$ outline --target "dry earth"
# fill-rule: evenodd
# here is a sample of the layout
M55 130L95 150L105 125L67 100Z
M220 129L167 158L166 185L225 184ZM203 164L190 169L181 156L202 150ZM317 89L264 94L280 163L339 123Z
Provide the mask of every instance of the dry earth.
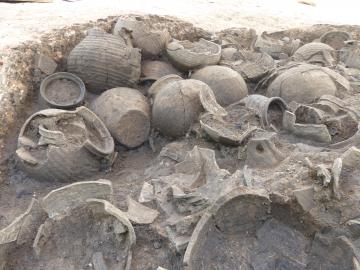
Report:
M26 40L39 38L40 34L48 30L61 27L75 23L81 23L113 15L128 13L145 13L176 16L193 23L198 26L211 31L217 31L231 27L251 27L257 30L264 30L271 31L320 23L343 24L360 24L360 19L357 13L360 6L360 2L356 0L316 0L316 6L300 4L295 0L185 0L179 1L157 0L133 0L129 1L111 0L82 0L70 2L55 0L53 3L20 3L16 4L0 3L0 48L9 45L14 45Z

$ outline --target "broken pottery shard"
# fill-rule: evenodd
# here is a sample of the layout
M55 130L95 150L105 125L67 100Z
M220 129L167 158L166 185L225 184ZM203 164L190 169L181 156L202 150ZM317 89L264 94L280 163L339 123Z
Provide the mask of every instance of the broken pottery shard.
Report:
M245 165L243 169L244 183L244 185L248 187L252 187L253 178L252 173L252 169L249 169L247 165Z
M360 150L354 146L353 146L348 149L348 150L344 152L340 158L341 158L343 167L348 170L353 170L358 169L358 167L360 163Z
M73 208L61 219L55 219L47 218L45 222L39 227L38 233L33 244L34 251L38 255L34 263L34 268L40 267L46 269L52 269L52 264L54 260L61 258L62 265L66 265L66 269L80 269L92 259L93 266L98 270L110 269L129 270L131 266L132 254L136 239L134 229L124 213L107 201L99 199L88 199L85 203ZM102 254L106 261L101 260ZM51 248L51 253L46 252ZM23 263L20 258L18 263ZM101 254L94 254L101 251Z
M333 49L338 50L342 49L345 45L345 42L352 39L350 33L343 31L331 31L324 33L320 38L320 42L324 43L332 47Z
M359 260L355 257L353 257L353 262L354 270L360 270L360 264Z
M100 199L111 200L113 192L112 185L110 181L101 179L96 181L86 181L74 183L54 190L47 194L42 200L42 206L48 214L50 218L62 217L68 214L74 209L85 203L89 199Z
M359 236L360 238L360 219L358 218L354 219L352 219L347 221L346 224L347 227L353 237L357 239Z
M184 142L171 142L163 147L160 152L159 155L161 157L165 157L173 160L177 162L179 162L183 161L187 153L186 148L186 146Z
M155 97L152 112L152 125L163 134L172 137L179 137L184 135L189 130L191 126L198 118L201 112L205 109L205 110L220 114L226 114L226 112L217 102L211 89L204 83L197 80L190 79L188 80L182 80L172 81L164 85L162 89L158 91L157 95Z
M241 75L235 71L230 68L221 66L207 66L194 72L191 77L193 79L199 80L205 83L210 87L214 94L216 99L217 103L222 106L227 106L240 100L245 97L248 93L247 85Z
M151 201L154 200L154 189L153 185L149 184L148 182L144 182L143 186L140 193L138 201L141 203L146 203Z
M158 217L159 213L157 210L154 210L143 205L139 203L134 200L129 196L127 198L128 207L128 211L125 213L129 220L130 220L138 224L149 224L153 223L156 218Z
M360 44L358 41L352 40L348 40L350 41L345 42L345 46L340 50L340 57L341 61L345 64L347 68L352 68L359 69L360 67Z
M309 186L311 187L306 187L299 189L294 190L293 193L295 197L296 200L302 208L303 210L307 212L311 210L315 205L314 194L314 190L313 186Z
M318 142L329 143L331 142L331 137L327 128L326 125L322 124L302 124L296 123L296 115L289 111L285 111L283 119L283 125L284 129L292 133L297 136L318 141Z
M106 270L108 269L105 262L103 255L101 252L95 252L92 257L92 262L94 269L95 270Z
M260 34L262 35L258 35L256 40L253 46L255 50L262 52L267 53L275 59L279 59L286 58L292 55L298 48L300 44L300 40L296 39L297 40L288 39L290 38L280 40L280 39L273 38L270 36L265 32L264 32Z
M230 145L239 145L246 141L250 137L259 130L259 128L261 125L259 118L255 110L248 108L244 105L242 101L239 101L227 107L226 115L222 115L215 113L207 113L203 114L200 118L200 123L201 127L214 141L219 142L223 144Z
M87 90L96 93L100 93L111 88L121 86L133 86L139 81L141 70L140 72L141 57L140 50L126 45L125 41L120 37L105 33L101 35L95 34L91 34L84 38L70 53L67 60L67 67L68 71L75 74L81 78L87 86Z
M43 219L43 213L41 210L39 203L36 199L32 199L29 206L25 212L14 219L13 222L6 227L0 230L0 245L10 243L15 241L22 244L33 237L36 232L36 224Z
M128 218L126 214L106 200L93 199L89 199L88 201L90 208L93 208L94 213L99 213L103 212L115 218L118 222L113 225L113 229L115 234L122 234L126 233L126 239L125 243L126 245L125 250L126 254L124 270L130 270L131 266L132 258L132 253L136 243L136 237L134 228Z
M220 269L234 269L235 265L241 265L243 256L227 256L226 254L234 252L233 248L238 245L240 247L245 244L248 240L241 241L243 234L254 234L266 218L268 214L270 203L269 199L261 194L260 192L250 191L244 188L237 188L222 196L204 213L194 230L184 256L184 266L190 270L214 267ZM219 256L224 259L220 261L211 259ZM235 252L242 252L239 249ZM215 246L218 248L210 248Z
M148 138L150 130L150 106L145 96L141 94L138 90L124 87L119 87L108 90L103 93L92 103L92 107L95 113L100 117L116 140L120 143L130 148L137 147L144 143Z
M306 44L302 46L294 53L293 58L296 61L302 62L306 62L310 64L319 64L322 66L334 66L336 62L334 57L335 53L335 51L333 48L326 44L318 42L312 42Z
M16 154L20 161L20 166L31 176L38 180L68 182L81 179L92 176L102 170L109 168L112 164L114 156L114 141L103 122L91 111L85 107L79 107L74 111L69 111L54 109L50 109L39 111L28 118L22 127L19 134L18 147Z
M168 44L166 50L170 60L176 67L185 71L194 69L198 68L202 66L212 65L216 65L220 61L221 55L221 46L215 43L206 40L202 38L197 42L191 42L187 40L181 41L174 41Z
M319 183L325 187L326 187L330 184L332 177L330 170L323 164L318 164L320 165L315 166L315 168L317 179L321 182Z
M162 30L151 30L143 21L136 19L138 18L133 19L127 18L128 19L119 18L116 23L113 31L114 35L119 36L123 38L129 37L133 46L137 48L141 49L141 53L143 57L155 57L161 54L164 50L170 39L170 34L166 29Z
M340 158L336 158L333 163L331 170L333 178L332 188L333 190L333 194L336 199L340 199L341 197L340 190L340 178L342 167L342 159Z
M254 138L250 139L247 146L247 154L246 163L250 168L259 167L272 167L278 165L281 161L285 159L285 156L278 148L274 143L276 135L275 133L267 132L265 133L261 133L257 134Z
M49 57L42 54L39 54L35 56L35 66L39 69L44 73L48 75L53 74L55 71L57 67L57 63L52 59Z
M257 82L275 68L275 63L273 58L269 54L260 52L255 52L247 50L236 50L233 55L232 59L223 60L219 63L224 66L227 66L241 74L246 81ZM228 48L224 50L233 49L233 48Z
M43 248L51 236L52 225L54 225L48 220L47 219L44 223L39 226L37 233L32 246L37 256L40 256L41 252L42 252Z

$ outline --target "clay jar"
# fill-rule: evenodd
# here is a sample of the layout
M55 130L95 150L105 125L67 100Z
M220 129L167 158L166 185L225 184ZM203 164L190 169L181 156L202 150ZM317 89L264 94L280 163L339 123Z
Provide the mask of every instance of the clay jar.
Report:
M140 50L126 45L125 41L120 37L98 31L90 31L88 36L79 43L71 52L68 58L67 63L68 71L77 75L82 79L90 92L99 94L110 88L120 86L132 86L139 81L141 71L140 68L141 57Z
M293 56L293 60L301 62L306 62L311 64L315 64L323 66L334 66L336 62L335 58L335 50L327 44L318 42L312 42L302 46L298 49L296 51Z
M199 96L200 88L210 88L204 83L197 80L190 79L188 80L174 80L164 85L161 90L158 91L155 97L152 112L152 125L163 134L172 137L179 137L185 134L191 126L193 122L197 120L200 113L203 110Z
M343 77L332 70L314 65L302 64L289 69L279 75L269 86L267 90L267 97L281 97L287 102L295 101L296 102L306 104L313 102L323 95L330 95L335 96L340 89L347 91L350 83Z
M114 35L123 36L128 35L130 40L134 47L141 49L141 52L144 57L152 57L160 55L164 50L170 39L170 33L166 30L152 30L143 22L139 20L135 19L127 19L119 18L115 26L113 31Z
M49 109L37 112L28 118L20 131L16 153L19 160L19 165L31 176L39 180L68 182L82 179L91 176L110 165L113 159L114 145L113 139L104 124L95 114L85 107L79 107L74 111L68 111L56 109Z
M238 101L247 96L248 92L247 86L244 80L240 74L230 68L222 66L207 66L196 71L191 77L193 79L199 80L205 83L210 86L214 93L217 101L221 106L227 106Z
M131 148L139 146L147 140L150 129L150 107L145 96L143 96L138 90L122 87L114 88L106 91L102 94L93 102L92 107L94 111L104 122L115 139L120 143Z

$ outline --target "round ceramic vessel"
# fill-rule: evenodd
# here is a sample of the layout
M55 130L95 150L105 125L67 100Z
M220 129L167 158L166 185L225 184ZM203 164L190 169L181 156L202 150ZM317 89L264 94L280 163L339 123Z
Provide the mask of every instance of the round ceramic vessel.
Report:
M41 96L49 106L53 108L64 109L69 109L74 108L80 105L83 101L85 97L86 88L84 82L77 76L71 73L63 72L58 72L60 73L55 73L45 78L42 82L40 86L40 92ZM49 85L57 80L61 80L65 79L75 83L78 88L78 94L76 98L70 99L66 101L59 101L50 97L48 94Z

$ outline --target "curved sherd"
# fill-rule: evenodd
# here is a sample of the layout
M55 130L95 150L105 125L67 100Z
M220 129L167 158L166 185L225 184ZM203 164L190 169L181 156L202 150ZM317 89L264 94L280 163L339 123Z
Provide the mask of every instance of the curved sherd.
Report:
M68 182L83 179L90 176L111 165L114 149L114 142L109 132L104 124L95 114L85 107L80 107L73 111L67 111L55 109L49 109L37 112L28 118L20 131L16 153L17 157L19 158L21 167L31 176L39 180Z
M114 35L119 36L123 38L127 36L131 41L133 46L137 48L141 49L141 54L145 57L155 57L161 54L164 50L170 39L170 34L166 29L162 30L152 30L143 22L139 20L135 19L129 19L119 18L117 22L114 27L113 31Z
M174 41L168 44L166 49L170 60L176 66L180 69L187 71L188 70L192 70L203 66L212 65L216 65L220 61L221 55L221 46L215 43L206 40L201 38L198 42L191 42L187 40L183 41Z
M142 95L138 90L124 87L120 87L118 88L114 88L106 91L93 102L92 107L94 111L104 122L115 139L120 143L131 148L137 147L144 143L148 138L150 130L150 106L145 96Z
M302 219L302 213L295 214L289 201L280 207L277 202L271 202L267 195L258 191L244 188L236 188L216 201L212 207L208 209L196 226L184 256L184 265L186 270L215 269L222 269L226 270L235 269L272 269L290 269L294 270L319 269L312 265L328 265L327 261L331 255L325 254L326 250L333 250L331 246L323 248L312 241L313 235L311 226L302 228L296 224ZM337 256L337 260L333 262L338 268L345 261ZM313 255L321 253L321 262L312 261ZM354 256L354 252L348 252L346 256ZM333 237L328 238L335 242Z
M302 62L306 62L310 64L315 64L323 66L333 66L336 64L335 55L335 50L330 46L324 43L316 42L312 42L304 45L295 51L293 58L296 61Z
M237 188L219 198L202 217L195 228L185 253L184 258L184 264L187 270L204 269L210 268L210 266L221 269L234 269L235 265L240 266L245 266L244 261L246 261L244 251L242 248L246 241L252 239L248 235L254 234L261 226L267 218L270 207L270 201L267 196L255 191L249 191L244 188ZM242 241L241 245L241 237L243 237ZM235 241L239 241L238 245Z
M132 251L135 245L136 239L134 228L124 213L106 200L98 199L87 199L83 204L75 206L64 215L55 219L49 218L41 221L36 228L32 237L29 237L27 241L21 244L17 243L9 248L4 266L4 269L10 269L25 270L31 265L33 269L85 269L90 264L94 262L110 269L129 270L131 266L132 255ZM66 195L61 198L66 201Z
M102 179L95 181L86 181L78 182L53 190L49 193L41 200L41 204L43 208L47 213L50 218L60 218L67 215L74 209L86 203L87 200L93 198L100 199L111 200L113 192L111 181Z
M324 43L330 46L336 50L339 50L345 46L345 42L352 39L352 37L350 33L343 31L331 31L324 33L320 38L320 42Z

